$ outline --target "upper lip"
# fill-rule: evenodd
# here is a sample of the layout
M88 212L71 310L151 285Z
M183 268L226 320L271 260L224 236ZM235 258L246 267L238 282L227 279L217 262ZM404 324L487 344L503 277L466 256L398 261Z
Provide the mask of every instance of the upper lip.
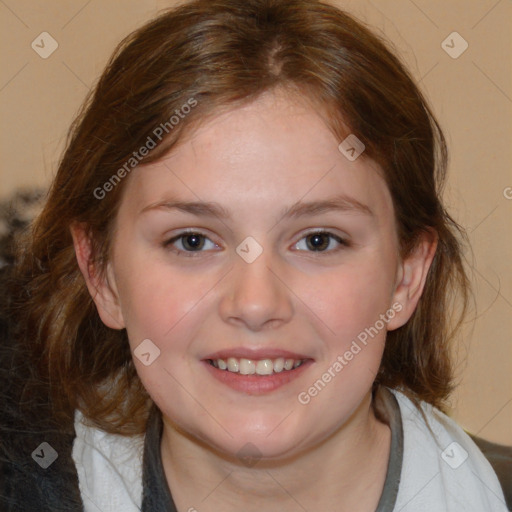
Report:
M275 359L279 358L299 360L312 359L310 357L300 353L274 348L267 348L255 349L244 347L238 347L230 349L223 349L211 354L204 358L206 360L214 360L221 359L225 360L231 357L239 359L242 358L251 360Z

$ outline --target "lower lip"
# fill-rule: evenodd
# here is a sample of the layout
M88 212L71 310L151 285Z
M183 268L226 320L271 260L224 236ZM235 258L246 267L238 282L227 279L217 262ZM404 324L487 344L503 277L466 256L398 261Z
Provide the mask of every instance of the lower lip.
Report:
M237 391L252 395L259 395L271 392L287 384L301 376L314 361L308 360L295 369L261 376L256 374L248 375L244 375L216 368L206 361L202 361L212 376L224 384Z

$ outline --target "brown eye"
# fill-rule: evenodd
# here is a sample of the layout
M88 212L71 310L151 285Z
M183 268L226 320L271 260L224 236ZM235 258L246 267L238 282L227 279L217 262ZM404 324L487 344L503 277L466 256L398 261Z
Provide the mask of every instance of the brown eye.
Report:
M310 252L333 252L339 249L341 245L348 245L342 238L332 233L325 231L318 231L307 235L299 242L295 245L298 247L304 239L306 242L306 249L298 248L301 250L306 250Z
M324 233L316 233L307 237L306 237L308 248L315 251L324 251L329 245L330 240L328 235Z
M185 232L187 233L182 233L163 243L165 248L172 248L175 252L182 253L197 253L204 252L203 249L208 249L218 247L209 238L202 234L197 232Z
M190 251L200 250L204 245L204 238L202 235L194 233L195 234L189 234L182 237L182 244L185 250L192 250Z

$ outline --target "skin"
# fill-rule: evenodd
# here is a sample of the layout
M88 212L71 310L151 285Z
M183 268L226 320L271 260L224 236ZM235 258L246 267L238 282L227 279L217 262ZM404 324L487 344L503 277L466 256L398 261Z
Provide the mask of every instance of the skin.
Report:
M380 364L386 333L406 323L417 305L436 246L435 238L423 236L415 252L404 261L400 258L391 197L376 163L361 156L352 163L338 149L339 142L312 105L276 90L247 105L207 120L161 161L137 168L128 179L116 223L112 255L104 278L89 265L90 243L79 226L72 229L78 261L104 324L115 329L126 328L132 350L148 338L162 351L149 367L134 359L141 381L162 412L164 423L161 451L166 476L179 511L279 510L374 511L383 488L389 454L390 430L374 417L370 389ZM212 377L201 360L217 350L239 347L278 348L302 353L315 360L297 379L265 395L251 395L229 388ZM378 320L395 302L402 310L305 406L297 399L346 351L358 334ZM295 218L282 217L282 210L298 202L322 201L341 194L369 207L371 214L355 210L330 210ZM171 199L217 202L233 216L223 219L213 215L202 216L154 205ZM200 251L185 253L184 238L165 244L188 228L207 236ZM252 264L243 260L234 249L249 235L264 249ZM311 249L311 230L320 228L346 241L342 244L327 235L323 252ZM257 447L259 460L250 468L236 455L247 442Z

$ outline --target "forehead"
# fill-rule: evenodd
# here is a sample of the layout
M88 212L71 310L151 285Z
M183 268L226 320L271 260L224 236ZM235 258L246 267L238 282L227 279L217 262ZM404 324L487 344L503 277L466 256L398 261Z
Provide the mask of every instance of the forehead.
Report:
M139 209L170 197L191 201L214 201L234 210L260 206L276 211L299 200L312 201L335 195L345 195L370 206L380 216L392 216L392 202L380 168L373 160L361 157L351 162L338 149L340 142L331 131L312 103L291 95L274 91L266 93L251 103L209 118L195 128L175 147L159 161L136 168L126 187L125 198L134 208Z

